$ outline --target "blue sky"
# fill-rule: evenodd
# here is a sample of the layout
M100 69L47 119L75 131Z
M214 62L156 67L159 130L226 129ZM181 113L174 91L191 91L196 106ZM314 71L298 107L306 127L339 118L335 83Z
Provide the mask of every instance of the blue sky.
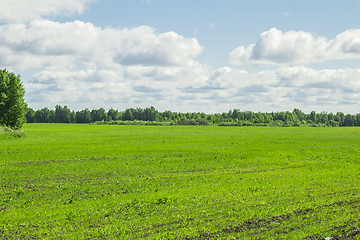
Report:
M258 39L259 34L274 27L284 31L304 31L329 38L333 38L338 34L348 29L358 28L360 20L360 1L353 0L342 2L337 0L301 1L276 0L272 1L246 1L232 0L220 1L198 0L194 1L190 0L175 1L171 0L150 0L146 1L136 0L107 0L94 3L89 11L80 17L85 21L92 22L98 26L107 27L135 27L141 25L147 25L153 27L161 32L174 31L186 37L195 37L205 49L199 58L205 62L220 67L227 64L229 52L240 45L249 45Z
M167 0L17 0L1 0L0 19L0 68L6 68L21 75L27 91L26 99L30 107L37 109L44 107L54 108L56 104L65 105L75 110L112 107L121 110L130 107L144 107L153 106L160 110L218 112L235 109L258 111L281 111L299 108L306 112L311 110L333 112L341 111L351 113L359 112L360 93L360 0L334 1L287 1L283 0L269 1L209 0L183 1Z

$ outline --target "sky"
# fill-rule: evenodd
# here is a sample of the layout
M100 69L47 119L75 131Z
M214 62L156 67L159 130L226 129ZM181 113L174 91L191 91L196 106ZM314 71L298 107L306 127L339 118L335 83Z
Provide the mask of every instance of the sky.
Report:
M55 105L67 106L73 110L109 108L117 109L154 107L160 111L196 112L215 113L236 109L259 112L292 111L295 107L303 111L360 113L360 40L360 0L319 0L315 1L263 0L252 1L236 0L42 0L0 0L0 69L6 69L20 75L26 90L26 101L31 108L38 109L46 107L54 109Z

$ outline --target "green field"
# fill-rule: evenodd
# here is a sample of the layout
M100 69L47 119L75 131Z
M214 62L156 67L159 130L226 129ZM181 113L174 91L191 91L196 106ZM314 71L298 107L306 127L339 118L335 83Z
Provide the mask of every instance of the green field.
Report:
M336 239L360 239L360 128L293 128L247 127L181 126L112 126L94 125L26 124L23 137L0 136L0 239L207 239L322 239L329 237Z

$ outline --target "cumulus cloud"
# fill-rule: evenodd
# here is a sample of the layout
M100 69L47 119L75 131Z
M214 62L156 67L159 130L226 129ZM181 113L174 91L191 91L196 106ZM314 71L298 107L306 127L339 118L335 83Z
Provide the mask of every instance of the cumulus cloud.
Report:
M331 43L331 52L334 58L335 58L337 55L339 59L358 58L360 58L360 29L354 29L352 30L348 30L336 36L336 37Z
M360 79L360 69L330 69L316 70L305 67L282 67L278 69L252 73L243 70L226 67L211 70L200 65L192 68L170 67L169 72L163 71L165 67L135 66L129 66L121 69L66 71L43 71L35 74L31 80L25 83L31 105L39 108L44 107L44 101L49 108L59 104L67 105L74 109L107 107L114 107L120 109L131 107L147 107L151 105L158 107L160 110L220 112L235 108L256 111L271 111L290 110L298 108L308 112L312 110L321 111L329 111L356 112L358 108L360 84L356 79Z
M24 83L27 90L26 98L30 106L37 108L62 104L73 106L77 109L84 107L116 107L120 109L125 107L159 105L159 101L170 104L168 110L172 107L181 91L181 86L207 80L207 66L200 63L195 59L203 50L196 39L182 36L174 32L166 32L160 33L155 29L148 26L140 26L132 28L100 28L91 23L79 21L61 23L44 19L36 19L27 22L19 23L10 23L0 26L0 68L6 68L26 76Z
M45 106L52 107L58 104L71 106L76 109L87 108L96 108L103 107L107 108L114 107L119 109L123 109L129 107L136 107L161 106L165 109L179 109L184 106L177 101L178 97L182 95L181 87L196 84L198 78L204 77L206 73L188 78L191 69L185 69L177 68L170 72L162 71L162 67L151 69L154 67L132 66L122 68L103 70L82 70L62 71L54 70L42 71L34 75L30 80L25 82L25 87L27 90L27 99L31 106L37 108L41 108ZM201 65L196 67L201 69Z
M5 54L1 60L0 65L17 67L21 69L42 68L52 67L69 69L87 66L88 67L107 68L116 65L138 65L153 66L188 65L194 62L193 58L202 52L202 48L196 39L192 38L186 38L173 32L157 33L155 29L147 26L141 26L130 29L100 28L95 26L91 23L87 23L80 21L61 23L42 19L24 23L8 24L0 27L0 47Z
M202 104L215 110L222 111L225 109L238 108L243 110L262 111L268 111L291 110L294 108L299 108L308 112L312 110L321 111L334 111L357 112L357 102L360 101L360 96L357 94L360 89L360 82L356 79L360 79L360 69L328 69L316 70L306 67L297 67L283 67L273 70L269 70L253 73L238 69L226 67L215 69L209 77L207 81L195 84L182 88L183 96L196 96L190 101Z
M292 67L288 68L281 68L276 71L277 77L279 80L279 85L287 87L296 87L307 88L322 89L339 90L343 92L347 92L354 91L358 92L360 89L360 81L357 80L360 78L360 69L331 69L315 70L310 68L302 67Z
M184 62L196 56L201 53L202 49L197 40L193 38L189 39L179 35L174 32L168 32L157 35L152 28L145 26L141 26L131 30L124 29L121 37L119 33L119 41L116 45L118 53L115 60L124 65L134 65L138 64L143 65L173 65L184 64Z
M32 93L28 95L29 102L37 103L38 100L42 105L45 99L51 105L61 104L78 103L100 102L108 101L113 98L120 99L128 97L127 92L130 92L130 88L125 82L121 81L122 76L113 71L105 70L82 70L78 71L42 71L34 75L26 84L26 90ZM119 92L122 92L121 97L119 98Z
M273 28L261 34L260 38L256 44L251 44L247 47L241 46L235 49L230 55L230 63L234 65L257 65L261 64L280 65L300 65L307 64L329 60L360 58L360 29L349 30L340 34L334 39L329 40L323 37L314 36L313 34L301 31L291 31L283 33L282 31Z
M15 22L20 22L27 21L40 18L46 16L67 15L83 13L89 3L96 1L94 0L32 0L2 0L0 10L0 22L6 23Z

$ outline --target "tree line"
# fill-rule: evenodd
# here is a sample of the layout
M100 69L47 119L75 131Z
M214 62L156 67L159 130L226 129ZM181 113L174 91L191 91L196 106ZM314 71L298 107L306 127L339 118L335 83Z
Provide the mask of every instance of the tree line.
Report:
M167 110L163 112L159 111L153 107L143 108L129 108L123 111L119 111L112 108L107 111L103 108L90 110L86 109L79 111L73 111L66 106L57 105L53 111L45 107L39 110L35 110L28 108L25 115L28 123L86 123L109 124L133 124L135 123L142 124L151 122L166 125L209 125L232 126L277 126L281 127L300 126L311 126L315 127L324 126L336 127L343 126L360 126L360 113L356 114L345 114L341 112L333 113L311 111L310 113L305 113L298 109L292 111L272 112L263 112L241 111L238 109L229 110L228 112L207 114L202 112L190 112L184 113L178 112L174 112Z
M153 107L145 108L129 108L124 111L119 111L112 108L107 111L103 108L91 110L86 109L79 111L72 111L66 106L57 105L53 111L45 107L39 110L35 110L28 108L24 98L25 94L25 90L19 75L9 72L6 70L0 70L0 126L5 126L12 129L20 129L25 121L29 123L83 123L112 124L177 125L209 125L232 126L317 126L329 126L333 127L344 126L360 126L360 113L356 114L345 114L341 112L333 113L311 111L310 113L305 113L298 109L294 109L292 112L288 111L266 113L247 111L241 111L238 109L229 110L228 112L208 114L197 112L182 113L178 112L167 111L161 112Z

